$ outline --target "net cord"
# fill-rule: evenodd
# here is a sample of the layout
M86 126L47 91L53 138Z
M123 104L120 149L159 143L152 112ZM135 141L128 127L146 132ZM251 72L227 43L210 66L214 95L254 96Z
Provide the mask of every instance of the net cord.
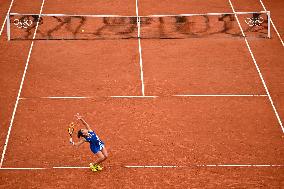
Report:
M184 16L202 16L206 15L210 16L210 15L214 16L228 14L228 15L243 14L251 14L256 13L269 14L269 11L261 11L257 12L239 12L231 13L233 12L225 13L210 13L192 14L179 14L171 15L173 14L157 15L136 16L118 15L92 15L74 14L28 14L14 13L10 13L11 16L16 16L16 15L20 16L21 15L25 15L29 16L36 15L43 17L44 16L62 16L81 17L117 17L121 18L125 17L130 18L135 18L137 17L142 18L161 17L165 17Z

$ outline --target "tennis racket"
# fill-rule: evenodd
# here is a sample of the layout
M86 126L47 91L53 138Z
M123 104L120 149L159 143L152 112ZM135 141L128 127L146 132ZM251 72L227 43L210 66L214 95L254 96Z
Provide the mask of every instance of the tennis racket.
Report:
M74 126L75 126L74 122L72 122L69 124L68 131L68 132L71 138L72 138L72 136L74 132Z

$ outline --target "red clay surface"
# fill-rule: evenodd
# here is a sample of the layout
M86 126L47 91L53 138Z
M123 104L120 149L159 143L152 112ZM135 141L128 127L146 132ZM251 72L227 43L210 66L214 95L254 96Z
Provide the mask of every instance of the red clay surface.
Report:
M263 75L265 81L268 87L272 97L274 101L279 114L283 121L284 111L284 80L283 76L284 70L283 63L284 65L284 49L281 45L280 41L274 29L272 29L272 39L268 40L259 40L249 39L250 46L251 46L257 62L260 68ZM267 10L270 10L272 18L283 39L283 26L284 20L283 15L283 11L277 11L277 7L280 8L284 1L275 1L271 2L263 0ZM248 7L246 2L238 0L234 2L234 6L236 7L238 11L248 11ZM260 6L257 0L253 0L254 4L250 7L259 8L263 10Z
M40 8L42 3L42 1L29 0L14 0L13 7L12 5L11 12L14 13L38 13L40 12Z
M267 97L164 97L174 94L266 94L243 39L225 39L151 40L142 40L142 54L146 95L159 95L159 98L139 99L115 99L106 97L112 95L141 95L141 88L138 45L138 40L80 41L36 41L31 57L21 97L33 97L29 99L20 100L10 137L3 167L43 167L49 169L41 170L0 170L0 187L11 188L68 188L89 187L112 188L255 188L284 188L284 167L206 167L196 167L196 165L221 164L273 164L284 165L283 134ZM0 147L1 153L11 117L28 53L30 41L5 42L5 36L1 36L0 83L0 102L1 108ZM282 121L284 116L284 105L283 48L273 31L273 39L248 39ZM105 165L105 170L95 175L87 169L52 169L53 166L87 166L94 158L86 144L79 149L73 148L68 144L67 125L77 111L84 115L107 145L110 156ZM47 1L43 9L43 13L110 14L135 15L135 1L105 1L101 2L73 1ZM164 1L154 4L146 0L139 0L139 15L213 12L232 12L229 3L223 0L215 1ZM39 13L41 1L24 1L16 0L11 12ZM239 0L233 2L237 11L263 10L256 0L251 2ZM122 168L126 165L182 165L187 167L174 169L144 168L138 169ZM37 98L43 96L94 96L92 100L51 100ZM265 5L276 15L284 14L280 8L283 3L279 0L273 2L264 0ZM283 15L274 19L283 35ZM5 2L5 8L11 2Z
M278 0L277 1L263 0L263 2L265 5L267 10L270 10L272 14L273 21L277 27L278 31L283 39L284 33L284 11L279 11L280 6L281 7L284 7L284 1Z
M9 144L12 148L8 149L6 156L5 167L39 167L62 166L85 166L93 158L86 144L81 150L75 150L69 145L66 130L67 120L77 111L87 115L86 119L91 123L97 132L110 148L109 152L111 156L107 165L145 165L149 164L158 165L183 165L188 166L198 164L283 164L284 147L281 133L266 98L250 98L236 97L235 99L214 97L171 98L143 99L122 99L72 100L24 100L20 103ZM272 149L271 146L278 146Z
M264 9L263 9L259 0L254 0L248 1L242 0L238 0L236 1L232 1L232 3L234 7L235 11L240 12L259 11L264 11Z
M118 167L110 170L107 169L99 174L90 174L90 171L86 169L72 170L46 170L24 171L2 171L0 179L1 186L9 188L72 188L87 187L92 188L96 187L97 188L208 188L212 189L219 188L281 188L284 179L283 174L283 168L207 168L173 169L123 169Z
M100 14L107 15L136 15L136 2L132 0L122 0L118 1L108 0L101 1L79 0L81 1L73 0L68 0L67 4L66 1L58 0L53 0L51 1L46 1L46 3L44 7L44 13L73 14L92 14L92 15L96 14L102 15Z
M283 168L216 168L169 169L127 169L115 168L110 170L112 171L107 170L98 174L90 174L89 170L49 170L27 171L6 171L1 174L0 183L5 183L5 186L13 188L17 188L27 186L35 188L77 188L81 187L114 188L196 188L276 188L280 188L279 186L283 185ZM48 181L50 182L41 182L42 180ZM271 177L271 175L275 175L275 177ZM10 175L16 175L13 177Z
M262 71L265 80L277 108L280 115L282 118L284 115L284 80L283 76L284 70L283 63L284 65L284 48L282 48L282 53L275 53L277 50L274 48L265 48L266 46L269 47L275 47L280 46L280 44L279 40L275 37L274 38L270 40L260 41L253 41L249 40L253 51L257 59L257 61ZM276 35L273 31L273 36L277 36Z
M188 39L186 40L166 40L154 41L146 40L142 42L143 47L144 72L146 93L150 95L200 94L265 94L265 92L250 56L243 41L238 39L233 40L225 39ZM204 56L206 53L211 56Z
M54 96L99 96L122 95L141 95L141 85L138 47L137 40L110 40L108 41L79 41L74 43L73 41L62 42L54 41L47 43L43 41L36 43L31 60L31 65L26 80L22 96L27 97ZM41 54L44 48L45 53Z
M6 0L1 0L0 3L0 24L1 22L0 26L0 30L1 28L3 23L5 19L5 17L9 8L10 4L10 2Z
M0 73L1 77L0 78L0 111L1 109L0 118L1 122L0 123L1 127L0 128L0 150L2 151L8 128L14 106L19 88L20 82L25 65L26 60L28 52L28 48L30 44L30 42L25 41L17 43L18 44L7 43L6 39L2 38L0 41L1 48L0 49L1 58L0 59Z
M162 14L183 14L194 13L225 12L232 12L231 9L227 0L208 0L204 1L194 0L190 1L184 0L164 0L159 2L154 5L152 1L146 0L140 0L139 3L139 14L141 15Z
M24 41L16 43L7 43L6 36L6 27L5 27L1 36L0 43L1 46L0 51L1 58L0 59L0 63L1 67L0 72L0 86L1 88L0 93L1 115L0 149L3 150L4 143L15 103L21 80L23 72L27 58L30 45L30 41ZM34 12L38 13L41 5L40 1L27 0L23 1L15 0L11 9L11 12L16 12L27 13ZM11 2L7 0L3 0L0 2L1 10L1 27Z

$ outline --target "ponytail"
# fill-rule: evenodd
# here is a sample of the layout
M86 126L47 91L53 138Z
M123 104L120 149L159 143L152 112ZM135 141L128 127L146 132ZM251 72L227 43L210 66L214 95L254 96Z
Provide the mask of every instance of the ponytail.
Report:
M78 138L83 137L84 137L84 136L81 130L79 130L77 134L77 136Z

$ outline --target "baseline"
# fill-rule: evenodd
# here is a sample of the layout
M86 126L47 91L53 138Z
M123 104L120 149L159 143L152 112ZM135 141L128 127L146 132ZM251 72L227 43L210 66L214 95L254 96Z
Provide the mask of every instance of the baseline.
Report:
M141 168L183 168L204 167L226 167L230 168L235 167L284 167L284 165L280 164L198 164L194 165L132 165L114 166L116 165L104 166L108 168L117 167L130 168L134 169ZM28 167L24 168L20 167L12 167L0 168L0 172L2 170L38 170L57 169L89 169L89 167L79 166L67 166L69 167L61 166L56 166L52 167L48 167L36 168Z

